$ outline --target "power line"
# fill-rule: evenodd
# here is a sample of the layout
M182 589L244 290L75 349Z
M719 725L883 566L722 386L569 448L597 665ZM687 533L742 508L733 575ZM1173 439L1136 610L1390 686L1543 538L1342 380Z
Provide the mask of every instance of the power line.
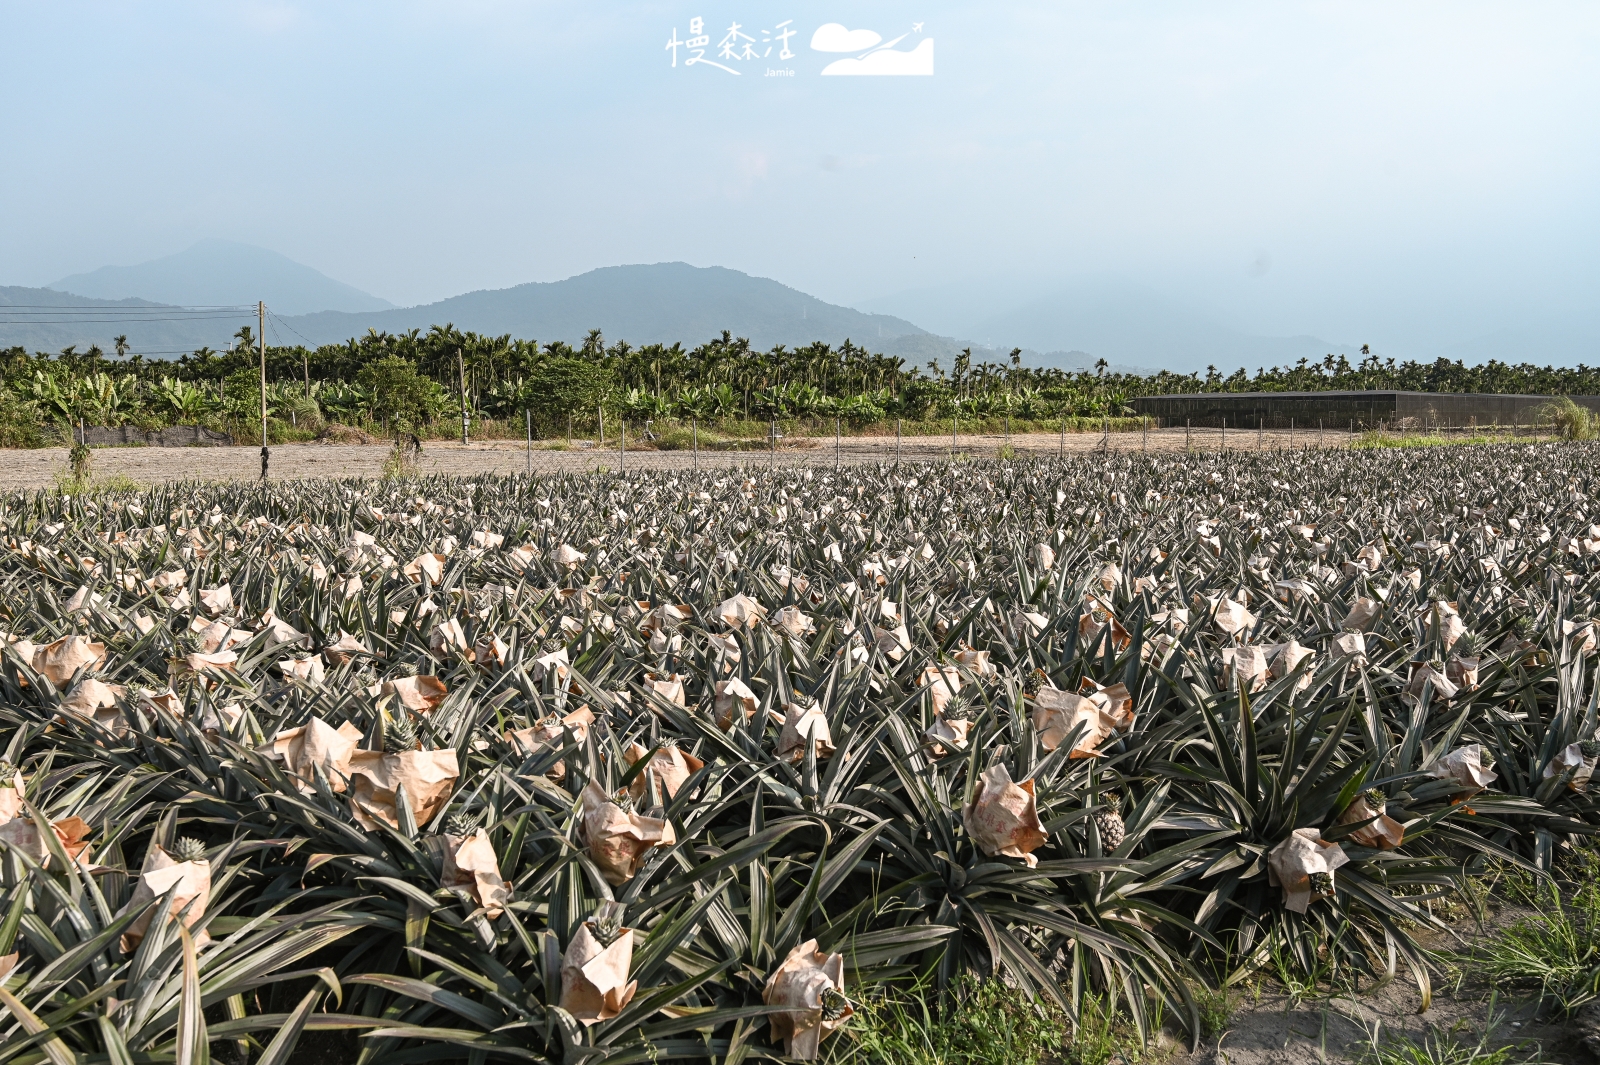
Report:
M307 346L316 347L313 343L281 317L277 315L269 310L268 315L275 323L280 324L300 338Z
M103 318L27 319L0 318L0 324L55 324L72 325L137 324L159 322L222 321L236 321L247 316L240 314L234 315L175 317L118 318L107 319Z
M63 313L113 313L170 312L170 310L251 310L246 304L153 304L148 307L79 307L73 304L0 304L0 310L10 309L33 310L58 310Z

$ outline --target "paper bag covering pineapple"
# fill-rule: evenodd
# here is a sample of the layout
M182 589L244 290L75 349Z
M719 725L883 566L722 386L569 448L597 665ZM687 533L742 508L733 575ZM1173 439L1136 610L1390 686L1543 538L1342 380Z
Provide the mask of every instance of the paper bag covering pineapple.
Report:
M724 730L730 729L737 717L747 721L752 717L759 705L759 699L755 692L736 676L716 682L713 710L718 727Z
M1338 844L1323 841L1317 828L1301 828L1271 849L1268 854L1269 885L1283 888L1285 909L1304 914L1313 898L1331 897L1334 892L1334 872L1350 860Z
M783 1042L785 1057L806 1061L818 1059L820 1042L844 1024L854 1011L843 993L844 966L842 954L821 952L814 938L795 947L769 979L763 991L763 1003L773 1007L782 1007L781 1011L769 1016L772 1039Z
M1600 754L1600 741L1591 739L1570 744L1557 753L1543 771L1543 779L1549 779L1570 771L1566 784L1569 790L1581 794L1586 793Z
M649 763L629 784L629 791L635 800L641 799L649 792L655 795L662 795L670 801L693 774L703 767L704 763L698 758L681 750L676 744L669 741L653 754ZM650 751L638 742L630 742L624 753L630 768Z
M1483 747L1478 744L1470 744L1453 750L1436 761L1426 772L1437 779L1454 781L1462 787L1452 798L1452 802L1461 802L1480 791L1497 778L1497 774L1483 762Z
M454 749L420 750L415 731L406 718L401 718L385 727L384 752L356 749L350 759L350 803L353 816L366 830L377 830L380 822L397 829L401 826L398 809L399 791L403 786L414 825L420 826L429 823L449 799L459 776L457 754Z
M35 672L45 677L58 690L64 688L79 670L93 671L101 668L105 662L106 649L104 644L93 642L82 636L70 635L34 649L31 665Z
M980 786L963 812L963 819L968 833L980 850L990 857L1003 856L1022 859L1029 868L1037 866L1037 858L1031 853L1048 840L1037 814L1033 780L1029 779L1019 784L1013 783L1006 766L997 763L982 774Z
M830 757L835 751L828 724L819 704L796 695L797 701L786 704L784 718L775 753L778 758L797 763L803 761L808 742L814 746L815 756L819 761Z
M623 905L615 902L602 903L596 914L581 924L568 946L561 963L561 989L560 1006L586 1026L614 1018L630 1003L637 989L637 982L628 980L634 944L634 930L622 926Z
M580 798L579 836L607 882L614 886L627 882L636 875L652 848L676 844L675 830L669 821L643 815L635 811L631 797L625 791L611 798L595 783L591 781L585 788Z
M1387 795L1379 789L1371 789L1358 795L1337 818L1336 825L1354 824L1371 820L1370 824L1351 832L1349 838L1361 845L1386 850L1395 849L1403 843L1404 835L1403 825L1386 814Z
M171 853L153 841L146 853L138 883L130 899L118 912L118 916L144 910L120 938L122 953L132 953L142 941L155 914L147 908L177 886L169 911L159 917L164 921L190 907L184 918L184 926L192 929L204 918L211 887L211 870L202 844L192 839L179 839ZM195 937L196 948L202 948L210 943L209 934L203 929Z
M320 770L332 792L343 793L348 785L351 758L362 740L361 730L347 721L335 729L320 718L312 717L305 726L278 732L270 743L258 748L258 752L283 763L303 794L315 794L315 773Z
M430 839L441 860L440 882L443 887L466 891L491 919L500 916L506 903L511 900L511 890L500 874L498 860L487 832L481 827L468 832L465 825L447 823L445 833Z
M587 743L590 727L595 723L595 715L586 704L563 717L549 714L527 729L509 730L505 734L507 742L519 747L524 754L530 756L542 750L564 747L566 742L566 734L570 731L573 741L580 747ZM566 775L565 761L557 761L546 773L547 778L556 783L562 782Z

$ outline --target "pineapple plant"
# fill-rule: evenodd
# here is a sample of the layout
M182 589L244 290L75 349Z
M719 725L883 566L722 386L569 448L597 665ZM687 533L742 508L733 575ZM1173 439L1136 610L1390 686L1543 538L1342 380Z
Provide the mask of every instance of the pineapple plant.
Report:
M383 738L384 753L389 754L398 754L416 750L419 745L418 733L408 714L403 711L395 717L385 722Z
M179 862L196 862L204 860L207 849L202 841L189 837L181 837L175 841L170 851L171 856Z
M1408 780L1406 793L1363 792L1367 804L1449 827L1398 844L1410 882L1459 883L1461 848L1504 847L1545 868L1566 824L1600 827L1590 800L1525 771L1474 784L1482 818L1449 801L1463 786L1429 774L1441 723L1402 700L1414 650L1441 672L1511 626L1514 651L1485 659L1478 684L1449 710L1461 744L1482 745L1482 765L1538 766L1548 750L1600 755L1581 718L1589 681L1567 663L1600 584L1582 545L1599 489L1588 452L1558 447L1487 472L1468 455L1159 455L862 470L726 469L600 477L173 486L117 497L0 497L0 742L10 763L51 766L72 788L41 785L39 810L79 844L89 825L124 823L135 838L169 838L196 817L225 818L243 846L212 859L237 915L277 908L274 928L239 933L254 952L338 934L339 977L367 976L360 1010L399 1018L444 991L472 1002L449 1021L489 1058L704 1054L704 1036L663 1035L654 1045L597 1023L553 1040L546 1022L557 953L584 923L602 945L621 935L620 914L606 912L574 810L588 784L606 816L647 817L617 780L632 744L703 762L694 792L645 800L662 843L615 888L647 948L617 987L689 988L667 1005L726 1041L788 953L814 938L819 968L836 953L890 987L913 961L947 982L1005 965L1018 994L1045 993L1064 918L1100 929L1073 984L1086 995L1132 988L1143 1015L1185 1016L1187 969L1203 932L1239 957L1297 957L1300 941L1358 972L1385 935L1416 956L1410 932L1436 920L1411 894L1391 892L1370 848L1349 847L1353 891L1290 920L1260 863L1237 864L1317 825L1328 826L1375 728L1394 737L1371 779ZM179 715L134 714L125 734L84 728L76 717L162 694L201 614L183 595L230 584L235 627L267 632L205 678L205 707L259 742L242 746ZM167 996L114 942L49 988L18 991L38 1017L88 1002L55 1029L69 1054L114 1058L96 989L118 980ZM956 648L984 655L983 689L967 684L940 711L948 723L986 716L977 750L932 758L905 697ZM638 604L685 603L699 620L735 594L804 612L804 626L747 626L734 659L716 623L680 622L668 658L638 633ZM1216 626L1220 600L1251 605L1251 645L1303 644L1318 656L1304 687L1218 685L1242 639ZM1041 751L1029 719L1044 700L1101 723L1086 676L1123 689L1136 723L1111 725L1094 760ZM475 821L495 827L493 846L463 853L464 910L421 920L412 906L438 887L414 845L443 812L442 831L477 845ZM0 946L39 972L36 930L81 945L105 926L97 909L4 884L30 931ZM983 853L964 801L1000 768L1040 829L1013 853ZM1395 572L1356 589L1386 596L1360 641L1338 642L1341 561L1381 538ZM558 780L506 737L536 728L564 736L568 711L593 714L585 744ZM1194 884L1143 863L1172 846L1236 884L1228 905L1203 908ZM814 693L832 737L778 757L790 692ZM1471 505L1496 529L1497 576L1440 533ZM372 685L432 671L454 693L422 718ZM451 572L421 617L402 567L420 555L450 554ZM534 680L536 658L562 650L561 618L586 644L555 698ZM1084 829L1060 831L1087 807L1102 848L1132 859L1114 876L1078 872ZM260 1018L269 1002L199 951L202 984ZM318 649L329 666L325 683L285 690L268 668ZM504 655L431 654L429 636L453 622L475 647L488 631ZM1105 765L1140 796L1140 824L1166 824L1149 840L1128 829L1121 795L1096 783ZM404 789L402 824L351 823L351 810ZM418 1059L447 1045L421 1021L384 1044ZM1015 547L1049 540L1059 554L1043 587ZM1441 598L1455 602L1463 637L1429 644ZM385 775L421 759L373 757L418 750L425 732L436 775ZM322 892L351 876L384 877L384 888L332 900ZM676 676L672 696L639 698L648 672ZM498 529L508 545L451 553L477 531ZM60 606L84 586L105 606L64 617ZM175 1058L175 1035L155 1035L132 1054ZM836 989L822 996L825 1021L848 1017L850 1001ZM556 561L560 545L589 556L580 575ZM1120 622L1134 646L1086 635ZM1514 678L1531 660L1552 670L1535 685ZM907 909L886 915L872 901L895 889ZM266 893L272 884L306 884L307 900ZM1111 589L1093 578L1108 559L1124 573ZM494 974L517 994L489 992L472 974ZM537 906L516 907L508 887L526 883ZM951 888L964 876L986 878L983 893ZM14 774L0 766L0 820ZM1558 744L1532 723L1562 721Z

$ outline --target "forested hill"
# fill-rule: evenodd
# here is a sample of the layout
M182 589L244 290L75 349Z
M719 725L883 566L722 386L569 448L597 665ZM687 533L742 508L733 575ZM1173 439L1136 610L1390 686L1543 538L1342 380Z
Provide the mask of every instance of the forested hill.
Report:
M848 339L875 349L881 340L928 334L913 323L887 315L865 313L826 302L775 281L720 267L695 267L681 262L601 268L557 282L523 284L508 289L476 291L418 307L355 314L330 312L294 317L291 325L311 343L339 342L373 329L394 334L446 322L483 334L580 342L592 328L637 344L696 344L725 330L759 348L804 346L818 340L836 344Z
M578 344L593 330L634 343L695 346L726 331L758 348L800 347L819 341L837 346L848 338L861 346L918 359L952 356L960 348L903 319L884 314L869 314L829 303L779 283L721 267L698 268L681 262L600 268L562 281L529 283L505 289L475 291L430 304L382 310L289 315L269 304L274 316L269 341L286 345L340 344L370 332L398 334L445 324L481 335ZM149 303L92 299L50 289L0 287L0 348L15 346L51 352L73 345L110 350L121 334L134 352L157 353L225 348L240 326L254 321L254 306L200 312L155 312ZM126 315L111 313L120 305L129 308Z

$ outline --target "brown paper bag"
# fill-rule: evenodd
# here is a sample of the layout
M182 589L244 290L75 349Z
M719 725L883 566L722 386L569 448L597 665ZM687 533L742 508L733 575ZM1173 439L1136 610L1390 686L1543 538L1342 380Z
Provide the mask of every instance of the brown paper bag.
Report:
M22 812L25 792L25 782L21 769L16 769L11 777L0 781L0 825L8 822L19 816Z
M934 717L928 728L924 730L924 738L935 757L943 757L950 750L963 751L967 749L967 737L972 722L964 716L949 718L940 715Z
M767 613L766 608L753 599L740 593L720 604L716 609L717 616L730 628L735 629L743 627L751 628L764 621Z
M796 606L785 606L776 611L773 617L772 624L790 637L797 639L815 631L814 621Z
M998 670L990 661L990 652L985 650L975 650L968 648L963 648L955 651L952 655L953 660L980 678L994 677L998 674Z
M364 828L376 831L381 821L398 830L397 788L404 785L413 821L419 828L429 823L450 798L459 775L456 750L407 750L394 755L357 749L350 758L352 814Z
M613 930L599 927L601 923L591 920L580 925L564 955L561 966L561 989L560 1006L586 1026L615 1017L632 1001L638 984L628 980L634 944L634 930L620 927ZM619 911L621 906L614 903L609 905ZM602 936L611 940L602 943Z
M1117 731L1118 720L1106 712L1106 706L1090 698L1047 686L1035 694L1032 715L1033 725L1045 750L1054 752L1080 727L1084 726L1069 756L1075 759L1095 756L1098 746Z
M304 726L279 732L270 743L257 748L257 752L282 762L296 781L298 790L305 794L314 794L315 771L320 768L332 793L342 793L347 789L351 768L351 760L363 737L361 730L348 721L335 729L320 718L314 717Z
M1410 667L1410 676L1403 694L1408 701L1420 701L1425 683L1431 682L1435 699L1442 702L1453 699L1458 693L1458 687L1451 682L1445 673L1435 668L1434 664L1427 662L1411 662Z
M335 666L346 664L356 655L365 655L370 654L370 649L353 635L340 630L339 638L337 642L325 648L323 654L328 663Z
M235 607L230 585L225 583L215 588L201 590L201 603L204 610L209 614L214 617L232 612Z
M527 757L545 749L565 747L565 731L570 731L574 740L580 747L587 743L590 727L595 723L595 715L586 704L563 717L550 715L537 721L531 728L506 731L506 740L519 746ZM546 778L556 783L564 781L566 774L565 760L558 761L547 770Z
M1457 748L1437 760L1426 772L1437 779L1454 780L1464 789L1455 796L1456 801L1460 801L1478 792L1497 779L1497 774L1483 762L1484 751L1480 744L1472 744Z
M1257 645L1242 645L1222 649L1222 661L1228 686L1236 690L1245 690L1252 693L1262 690L1268 682L1269 672L1267 649Z
M659 846L669 847L676 843L675 830L669 821L642 815L633 810L630 798L626 808L606 795L597 784L590 782L581 795L580 837L608 883L617 886L633 878L643 864L650 850Z
M930 665L924 669L920 677L919 685L926 686L934 714L941 715L952 699L961 691L962 683L959 670L953 666L938 667Z
M498 860L487 832L480 827L471 836L464 838L446 834L435 837L441 858L441 886L466 891L491 919L499 917L511 899L512 892L500 874Z
M164 920L176 915L193 900L193 905L184 920L185 926L192 929L204 918L211 886L211 872L208 860L177 862L158 844L152 843L146 853L139 881L130 899L118 912L118 916L142 910L165 895L174 885L178 887ZM135 951L147 932L152 914L147 911L137 918L121 937L120 944L123 954ZM210 944L209 934L203 930L194 937L197 949Z
M963 819L970 837L985 855L1019 858L1030 868L1037 866L1037 858L1031 853L1048 840L1037 814L1033 781L1029 779L1019 784L1013 783L1005 765L998 764L983 772L981 785L963 811Z
M401 706L418 713L428 713L436 708L448 692L448 688L437 676L419 675L403 677L384 682L382 690L384 695L394 695Z
M1317 828L1301 828L1272 848L1268 855L1269 885L1283 888L1285 909L1304 914L1314 897L1327 897L1333 893L1333 873L1350 860L1338 844L1323 841Z
M89 676L74 686L60 705L60 709L91 719L120 738L129 732L130 724L118 702L126 693L125 686L108 684Z
M629 791L636 800L643 798L647 793L662 794L670 801L693 774L703 767L703 761L672 744L656 751L649 764L630 782ZM648 749L636 742L631 742L623 753L630 768L648 753Z
M105 644L92 642L81 635L66 636L34 650L31 664L34 671L48 679L58 689L63 688L80 668L92 671L100 669L104 664L106 653Z
M425 575L432 583L437 584L442 580L447 556L437 553L422 553L403 566L402 573L411 583L420 583Z
M759 705L759 697L736 676L715 683L714 711L717 726L725 730L731 728L737 715L746 721L750 720Z
M818 704L808 701L803 703L790 703L785 705L785 714L775 753L778 758L797 763L804 759L808 737L815 747L815 756L819 761L830 757L835 750L827 720Z
M769 1015L772 1038L783 1043L785 1057L808 1061L818 1059L820 1042L847 1021L854 1011L843 995L844 966L842 954L821 952L814 938L795 947L769 979L763 991L763 1002L768 1006L783 1007L783 1011Z
M15 817L0 823L0 841L26 855L44 869L52 869L52 858L46 840L31 817L23 810ZM86 822L74 816L49 823L51 830L69 858L86 869L91 866L91 855L87 841L91 828Z
M1404 842L1404 826L1386 814L1386 798L1381 791L1360 794L1339 816L1336 821L1337 825L1351 824L1376 818L1371 824L1351 832L1349 838L1362 845L1386 850L1395 849Z
M1215 602L1211 610L1213 622L1219 630L1228 635L1237 635L1242 632L1247 634L1255 625L1258 619L1245 605L1223 596Z

